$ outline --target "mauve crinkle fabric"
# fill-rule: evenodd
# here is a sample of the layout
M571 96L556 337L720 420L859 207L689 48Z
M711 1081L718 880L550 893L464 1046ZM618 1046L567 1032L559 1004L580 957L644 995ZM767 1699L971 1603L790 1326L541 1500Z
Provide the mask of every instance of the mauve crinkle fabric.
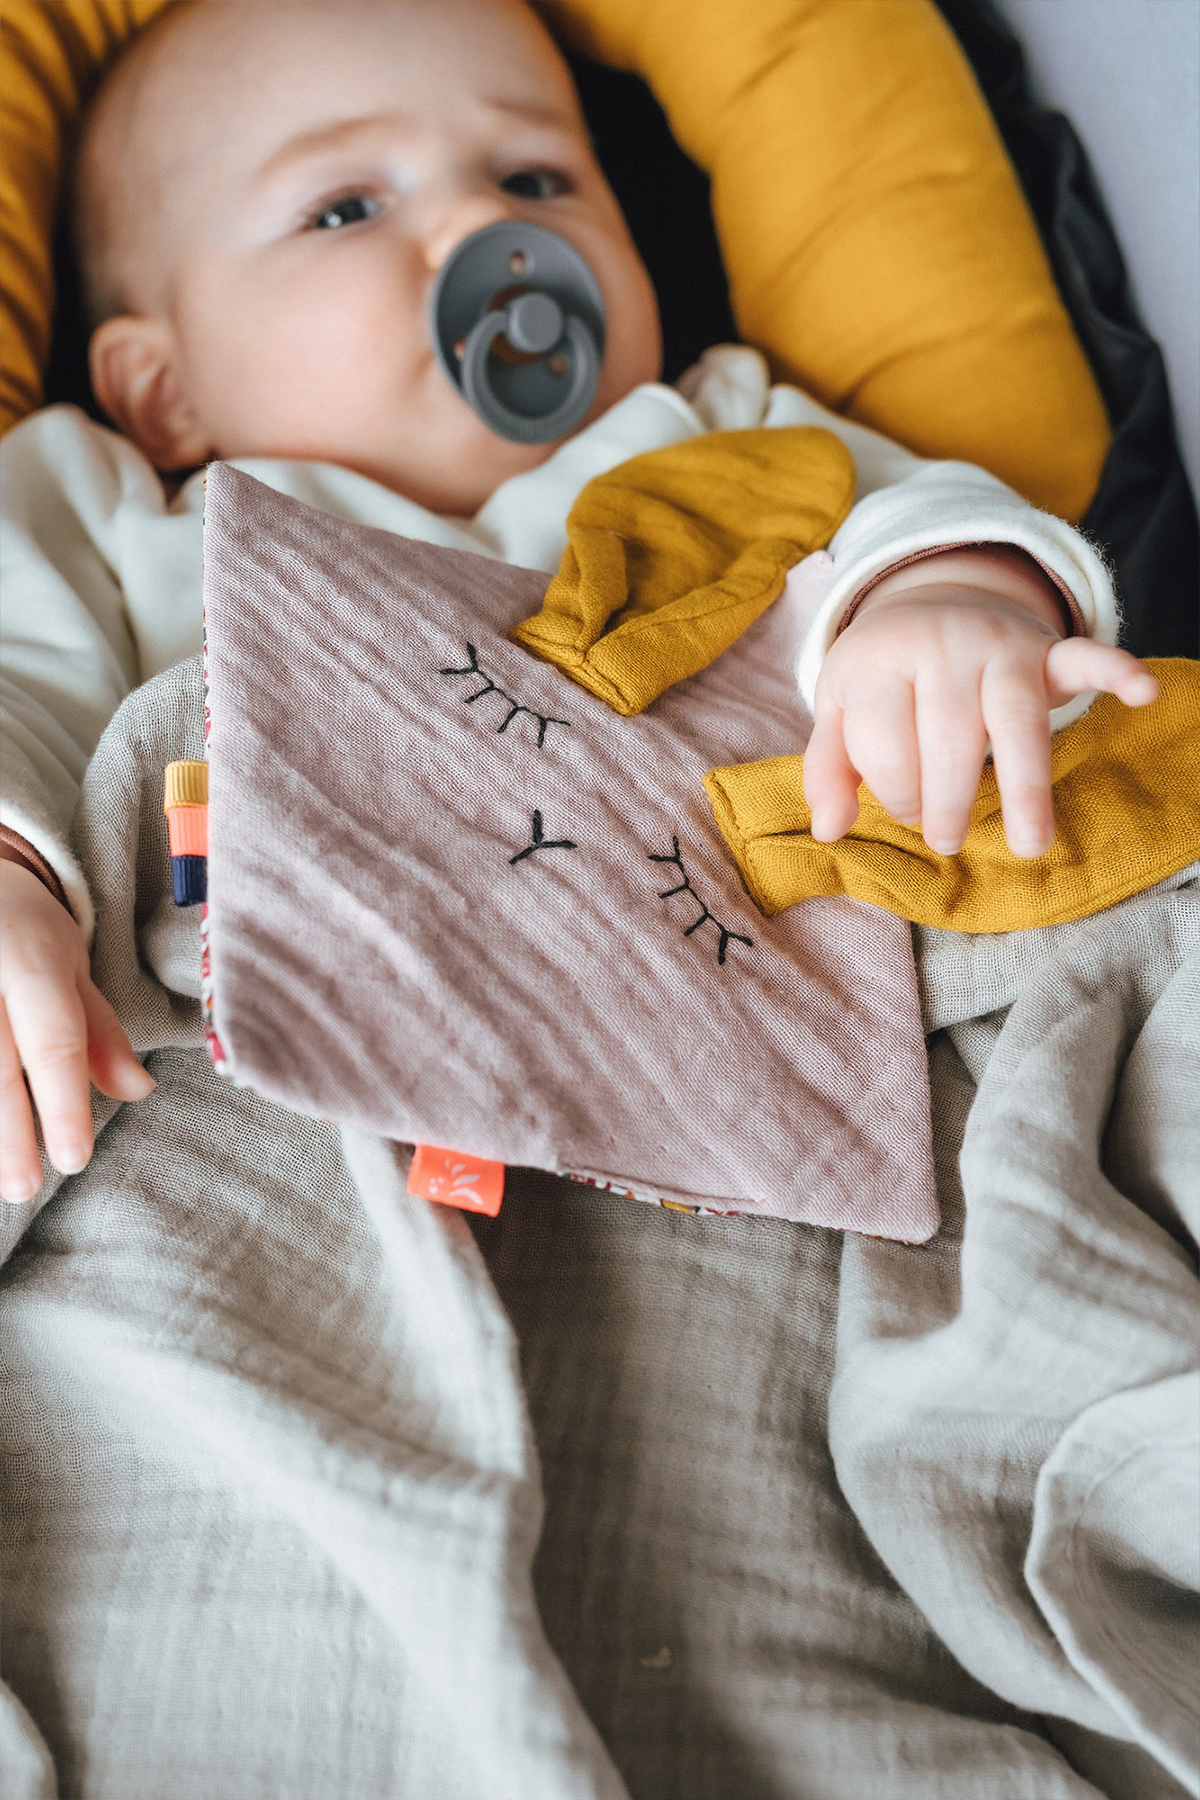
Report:
M205 522L205 594L211 715L209 913L215 1025L233 1077L300 1112L514 1164L575 1173L676 1200L923 1241L935 1228L927 1075L909 928L883 913L847 900L814 900L774 920L757 913L721 840L699 778L718 761L800 747L806 724L789 673L797 587L715 664L638 718L623 719L504 636L538 605L546 577L328 517L219 464L209 474Z

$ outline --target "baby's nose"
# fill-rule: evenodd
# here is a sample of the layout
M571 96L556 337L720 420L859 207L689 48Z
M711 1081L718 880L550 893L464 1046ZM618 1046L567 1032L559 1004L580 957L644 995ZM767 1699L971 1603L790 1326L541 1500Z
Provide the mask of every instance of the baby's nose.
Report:
M458 193L432 216L423 240L424 256L429 272L436 273L449 256L466 237L487 226L502 222L511 216L501 194L473 191Z

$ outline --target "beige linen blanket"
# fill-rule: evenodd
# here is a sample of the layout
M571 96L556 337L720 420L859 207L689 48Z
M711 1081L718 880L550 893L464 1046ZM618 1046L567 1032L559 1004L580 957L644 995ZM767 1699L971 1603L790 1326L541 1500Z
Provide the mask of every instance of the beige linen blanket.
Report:
M0 1327L4 1529L0 1783L7 1800L592 1800L1012 1800L1159 1800L1195 1791L1195 1173L1196 890L1185 880L1077 926L1001 940L921 939L943 1229L923 1248L878 1242L781 1220L672 1215L537 1175L515 1176L498 1220L473 1222L406 1197L400 1154L365 1131L311 1122L216 1078L201 1043L194 918L169 904L161 765L201 749L201 671L191 662L133 696L104 737L83 795L78 843L99 908L95 969L160 1083L141 1106L105 1110L94 1164L40 1207L7 1214Z

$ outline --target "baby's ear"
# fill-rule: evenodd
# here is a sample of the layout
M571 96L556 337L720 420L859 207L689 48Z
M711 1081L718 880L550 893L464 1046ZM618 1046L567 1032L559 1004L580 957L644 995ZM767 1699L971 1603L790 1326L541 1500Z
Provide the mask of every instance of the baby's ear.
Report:
M189 470L207 460L212 450L178 371L174 339L165 321L132 315L117 315L106 320L94 331L88 351L92 386L99 405L121 432L134 442L161 473Z

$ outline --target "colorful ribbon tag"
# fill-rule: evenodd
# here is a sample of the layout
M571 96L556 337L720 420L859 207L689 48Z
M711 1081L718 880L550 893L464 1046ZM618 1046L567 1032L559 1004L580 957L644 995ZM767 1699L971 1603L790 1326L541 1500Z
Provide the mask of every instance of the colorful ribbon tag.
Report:
M204 903L207 891L208 807L208 764L203 761L178 761L167 765L164 778L164 811L167 816L174 902L178 907Z

